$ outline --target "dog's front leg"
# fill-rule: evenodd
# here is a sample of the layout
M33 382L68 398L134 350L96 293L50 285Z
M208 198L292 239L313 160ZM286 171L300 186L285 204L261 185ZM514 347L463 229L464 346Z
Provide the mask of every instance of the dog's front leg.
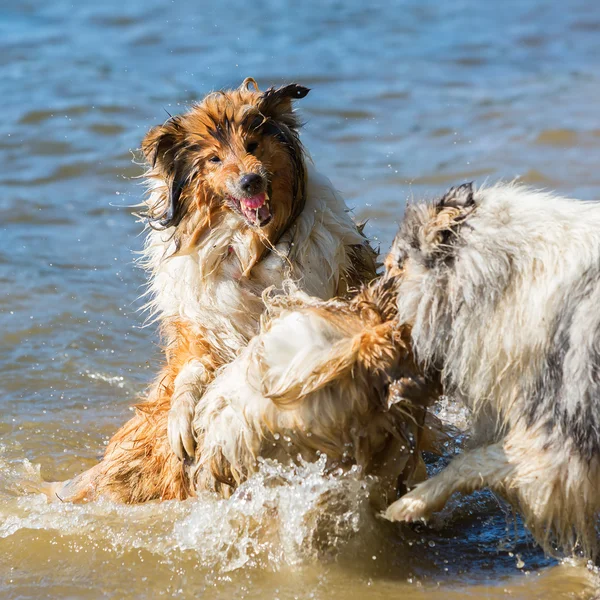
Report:
M208 381L207 370L199 360L190 360L181 370L175 379L173 393L168 418L168 439L173 452L182 460L193 457L195 450L195 439L193 434L192 423L196 405L201 396Z
M503 483L509 479L515 467L508 461L502 442L468 451L451 461L449 465L438 474L425 482L419 484L411 491L388 507L384 517L392 521L403 521L410 522L418 520L427 520L433 512L441 510L454 492L468 494L478 489L489 487L499 490L504 487Z

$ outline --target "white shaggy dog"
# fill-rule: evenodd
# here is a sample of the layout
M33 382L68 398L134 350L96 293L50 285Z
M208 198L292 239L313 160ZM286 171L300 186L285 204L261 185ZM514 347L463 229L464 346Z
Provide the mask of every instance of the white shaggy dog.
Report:
M389 507L386 516L392 520L420 520L441 509L454 492L468 493L487 486L502 494L520 510L529 529L546 550L582 551L589 556L597 555L597 519L600 508L600 203L569 200L510 183L476 189L467 184L452 189L438 203L419 203L409 207L388 261L404 270L398 296L399 321L412 327L413 352L424 367L431 366L441 370L447 392L466 403L474 413L474 448L454 459L441 473L420 485Z

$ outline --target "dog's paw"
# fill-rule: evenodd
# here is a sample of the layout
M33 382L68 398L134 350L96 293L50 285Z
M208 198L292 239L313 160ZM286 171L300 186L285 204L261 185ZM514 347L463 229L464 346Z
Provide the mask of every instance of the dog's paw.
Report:
M409 493L389 506L384 514L385 518L391 521L397 521L412 522L420 520L427 521L431 513L427 503L418 493Z
M193 433L192 423L194 415L195 405L195 400L194 396L189 390L180 394L174 394L168 416L168 439L171 447L174 453L179 459L183 460L194 457L196 443Z

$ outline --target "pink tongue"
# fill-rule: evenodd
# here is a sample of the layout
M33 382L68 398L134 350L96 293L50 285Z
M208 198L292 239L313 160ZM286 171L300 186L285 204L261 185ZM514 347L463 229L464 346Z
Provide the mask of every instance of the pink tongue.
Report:
M247 208L252 209L256 209L262 206L265 202L266 197L264 192L255 196L248 198L243 198L239 201Z

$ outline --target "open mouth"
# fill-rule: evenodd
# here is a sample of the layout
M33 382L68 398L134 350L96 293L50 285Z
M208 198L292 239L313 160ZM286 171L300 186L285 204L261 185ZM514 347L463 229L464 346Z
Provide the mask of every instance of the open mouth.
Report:
M272 215L269 208L266 193L263 192L254 196L250 197L235 198L229 195L229 200L233 205L244 217L253 226L263 227L271 221Z

